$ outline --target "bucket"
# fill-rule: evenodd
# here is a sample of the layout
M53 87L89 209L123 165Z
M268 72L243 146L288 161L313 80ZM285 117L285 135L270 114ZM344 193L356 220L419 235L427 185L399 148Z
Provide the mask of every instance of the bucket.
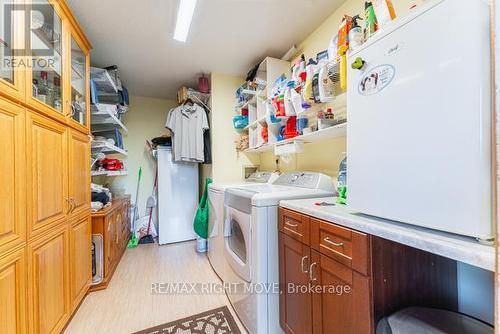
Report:
M199 238L198 236L196 244L196 251L199 253L206 253L207 251L207 239Z

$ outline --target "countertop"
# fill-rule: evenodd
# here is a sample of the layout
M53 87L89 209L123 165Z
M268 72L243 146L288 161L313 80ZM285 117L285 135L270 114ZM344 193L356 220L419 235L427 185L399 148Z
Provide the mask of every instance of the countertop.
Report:
M472 238L396 222L388 220L352 212L342 205L330 206L317 206L313 203L321 202L335 203L335 199L323 199L285 200L280 202L281 207L295 211L362 232L396 242L465 263L491 271L495 271L495 247L482 244Z

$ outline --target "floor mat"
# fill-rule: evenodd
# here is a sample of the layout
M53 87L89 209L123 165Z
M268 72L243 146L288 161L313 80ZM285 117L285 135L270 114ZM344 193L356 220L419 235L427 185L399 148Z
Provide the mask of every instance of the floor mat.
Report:
M219 308L198 314L161 325L134 333L135 334L231 334L242 334L236 323L227 306L224 306Z

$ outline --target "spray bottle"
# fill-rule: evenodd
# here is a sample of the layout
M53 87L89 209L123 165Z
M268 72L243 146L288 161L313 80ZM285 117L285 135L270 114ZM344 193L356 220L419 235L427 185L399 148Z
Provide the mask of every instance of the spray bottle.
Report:
M360 16L361 15L355 15L352 19L352 26L349 32L349 47L353 50L357 48L363 44L364 40L364 35L363 30L360 25L359 26L358 20L362 20Z

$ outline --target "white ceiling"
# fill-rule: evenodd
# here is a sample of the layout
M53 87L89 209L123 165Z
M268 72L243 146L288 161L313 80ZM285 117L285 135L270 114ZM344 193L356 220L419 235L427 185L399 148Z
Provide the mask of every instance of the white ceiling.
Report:
M343 0L199 0L187 42L183 44L172 39L175 26L178 0L67 0L74 13L93 45L91 61L94 66L118 65L122 80L131 93L129 94L162 98L174 98L178 87L185 85L194 86L200 73L218 72L237 75L245 75L252 66L265 56L281 57L292 45L303 40L323 22L333 11L339 7Z

